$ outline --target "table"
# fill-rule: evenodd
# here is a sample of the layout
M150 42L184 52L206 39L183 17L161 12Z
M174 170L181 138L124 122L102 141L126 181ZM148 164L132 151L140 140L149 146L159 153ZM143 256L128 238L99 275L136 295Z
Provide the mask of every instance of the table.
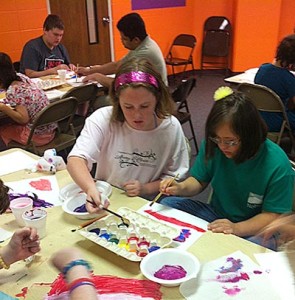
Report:
M52 208L47 209L48 214L47 225L47 234L45 238L41 240L42 251L37 254L35 259L27 268L23 261L13 264L9 270L1 270L2 277L0 277L1 291L13 296L18 293L25 287L31 287L26 299L33 300L39 300L51 289L47 286L31 286L35 283L46 282L52 282L57 276L57 271L51 266L49 261L52 253L63 247L75 246L82 252L86 259L90 261L95 274L100 275L110 275L128 278L145 279L140 272L139 263L129 261L86 239L76 232L70 232L84 221L64 213L61 207L57 206ZM260 253L271 252L269 250L240 238L232 235L214 234L208 231L187 250L192 253L203 263L231 253L239 249L255 261L253 253ZM110 208L115 211L123 206L135 210L139 210L147 201L139 197L127 197L122 190L114 187L110 198L111 204ZM5 214L0 217L0 227L6 230L13 231L17 229L17 224L12 214ZM45 174L32 173L28 174L23 170L1 177L5 181L13 181L40 176ZM172 288L162 287L163 299L175 300L178 299L183 299L177 287ZM56 172L56 175L60 188L72 182L67 170ZM17 149L34 158L38 159L39 157L23 150ZM10 149L0 153L2 155L10 153L16 149Z
M224 79L224 81L229 83L234 86L235 86L241 83L250 83L254 84L254 79L256 74L258 70L258 68L253 68L248 70L247 70L243 73L233 76L229 77Z

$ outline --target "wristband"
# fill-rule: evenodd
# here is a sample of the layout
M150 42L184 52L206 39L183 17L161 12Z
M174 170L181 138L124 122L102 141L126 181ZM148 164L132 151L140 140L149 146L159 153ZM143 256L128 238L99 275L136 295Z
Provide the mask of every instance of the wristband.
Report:
M73 268L75 266L81 265L86 267L89 271L91 271L91 267L89 263L86 261L82 259L78 259L80 260L76 260L72 261L64 267L62 272L65 278L67 273L71 268Z
M74 292L72 291L79 287L85 285L89 285L95 287L94 283L91 278L86 277L82 277L80 278L79 278L71 282L68 286L69 293L70 293Z
M11 267L5 263L1 255L0 258L0 266L4 269L8 269Z

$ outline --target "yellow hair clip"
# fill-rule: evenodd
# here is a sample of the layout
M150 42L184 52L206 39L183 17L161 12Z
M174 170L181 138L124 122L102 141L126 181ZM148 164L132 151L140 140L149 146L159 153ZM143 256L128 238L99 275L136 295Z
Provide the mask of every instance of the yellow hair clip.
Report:
M229 87L227 86L224 86L220 87L215 91L214 96L215 97L213 97L215 101L221 100L222 99L232 94L233 94L233 90Z

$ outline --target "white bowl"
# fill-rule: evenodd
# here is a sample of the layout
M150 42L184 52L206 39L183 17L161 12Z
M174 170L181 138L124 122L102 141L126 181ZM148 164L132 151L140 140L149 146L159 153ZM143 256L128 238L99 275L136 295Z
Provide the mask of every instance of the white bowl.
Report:
M102 209L100 213L91 214L88 212L74 212L75 209L80 206L86 203L86 195L87 194L83 193L75 197L69 199L64 202L62 206L63 210L67 213L71 215L75 216L80 219L92 219L97 217L106 215L106 212ZM108 199L107 195L101 194L101 202L104 203L104 201Z
M190 253L184 250L168 248L166 249L160 249L153 252L144 257L140 264L140 268L143 275L148 279L152 281L160 284L164 286L171 287L178 286L182 283L196 277L199 271L200 267L200 262L195 256ZM159 270L166 265L171 265L175 266L180 265L187 273L185 277L179 279L171 280L166 280L155 277L154 274Z
M86 195L76 183L71 183L67 185L60 190L59 197L62 202L69 200L71 198L79 196L80 194L84 194L86 200ZM108 183L104 181L99 181L98 179L95 184L99 192L107 196L109 198L112 192L112 186Z

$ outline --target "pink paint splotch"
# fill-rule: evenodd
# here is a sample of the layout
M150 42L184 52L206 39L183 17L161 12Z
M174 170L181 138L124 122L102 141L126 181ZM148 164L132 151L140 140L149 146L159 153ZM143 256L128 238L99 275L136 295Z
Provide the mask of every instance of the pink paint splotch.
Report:
M30 186L31 186L37 190L44 191L51 191L52 189L50 181L46 179L38 179L40 180L36 180L29 182Z
M230 288L224 287L223 286L224 292L224 293L230 296L235 296L240 293L242 289L237 286L234 286Z

